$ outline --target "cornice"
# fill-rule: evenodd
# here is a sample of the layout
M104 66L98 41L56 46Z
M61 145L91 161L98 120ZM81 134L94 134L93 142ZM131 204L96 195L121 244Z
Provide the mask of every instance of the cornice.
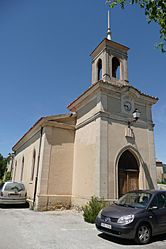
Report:
M100 53L101 50L103 50L103 48L108 47L110 49L114 49L116 48L118 50L122 51L124 54L124 52L127 53L127 52L129 49L129 48L119 43L115 42L111 40L111 41L106 38L102 40L99 44L92 52L90 55L91 57L92 55L92 58L96 57L96 55Z
M75 129L75 125L65 124L66 123L61 123L54 121L46 121L44 126L51 126L52 127L64 129L73 130Z
M41 117L18 141L12 148L13 151L15 151L23 145L30 139L40 131L42 127L43 128L49 126L65 129L73 130L75 129L75 125L67 124L68 123L57 122L58 120L62 120L73 119L77 116L74 114L62 114L58 115L54 115L52 116Z
M75 129L77 130L94 121L98 119L98 118L102 118L107 120L111 120L108 122L114 122L122 124L128 126L128 121L130 121L130 117L126 117L122 115L111 114L108 112L99 111L89 118L88 118L82 122L80 124L76 125ZM145 129L153 130L154 124L152 122L148 121L146 122L142 120L138 120L138 121L132 124L132 127L137 127Z
M133 94L136 98L141 99L149 103L146 104L152 105L155 104L158 100L158 98L143 93L134 87L129 84L124 84L112 81L109 82L99 81L95 83L84 92L71 103L66 107L71 111L76 112L79 106L83 105L85 101L89 99L94 97L94 95L98 92L104 92L108 94L110 93L110 91L114 93L125 93L123 94L129 93Z

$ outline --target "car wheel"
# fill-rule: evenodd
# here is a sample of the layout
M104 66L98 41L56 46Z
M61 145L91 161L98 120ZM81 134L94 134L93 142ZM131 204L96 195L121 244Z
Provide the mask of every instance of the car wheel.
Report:
M141 224L141 226L140 224L137 230L135 239L138 244L146 244L150 242L151 236L151 227L150 229L149 225L145 224Z

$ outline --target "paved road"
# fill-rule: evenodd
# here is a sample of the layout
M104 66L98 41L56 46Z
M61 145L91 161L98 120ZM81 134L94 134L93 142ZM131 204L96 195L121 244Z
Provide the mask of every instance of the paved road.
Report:
M90 224L84 222L81 214L74 211L65 211L43 212L35 212L28 209L22 208L0 208L0 249L108 249L133 249L137 248L154 249L166 249L166 235L162 236L158 236L154 238L151 244L143 246L134 245L133 242L119 239L114 239L108 236L103 235L95 229L94 225Z

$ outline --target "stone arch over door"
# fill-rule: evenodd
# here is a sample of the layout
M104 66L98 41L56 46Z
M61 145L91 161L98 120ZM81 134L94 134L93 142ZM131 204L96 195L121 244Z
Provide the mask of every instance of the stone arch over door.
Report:
M120 197L127 192L130 191L137 189L139 189L139 162L138 158L134 152L133 154L133 151L129 149L125 149L119 156L117 165L118 181L118 190L117 192L118 198Z

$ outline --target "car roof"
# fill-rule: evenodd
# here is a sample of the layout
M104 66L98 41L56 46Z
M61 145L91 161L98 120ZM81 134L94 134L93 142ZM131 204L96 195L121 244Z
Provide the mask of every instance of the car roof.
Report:
M22 182L12 181L7 181L4 183L15 183L24 184Z
M150 189L148 190L134 190L129 192L132 193L148 193L153 194L162 193L166 193L166 190L158 190L154 189Z
M13 183L24 185L25 184L21 182L11 181L7 181L3 184L5 185Z

